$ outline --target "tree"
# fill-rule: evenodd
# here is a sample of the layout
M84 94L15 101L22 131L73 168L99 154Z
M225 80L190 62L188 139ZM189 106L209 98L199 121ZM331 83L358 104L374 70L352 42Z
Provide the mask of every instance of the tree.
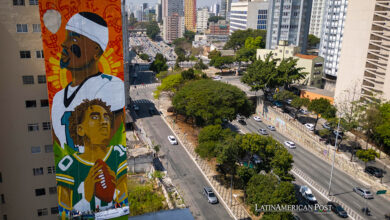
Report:
M221 149L216 146L220 143L224 141L224 140L234 136L234 133L229 129L222 129L221 125L217 124L218 125L210 125L203 128L201 130L198 136L198 145L195 151L201 158L211 158L217 156L218 150L220 150ZM221 159L223 163L224 162L224 158L219 158Z
M160 29L157 23L158 22L152 21L151 23L150 21L146 27L146 33L149 38L153 40L155 40L157 36L160 32Z
M221 124L223 119L234 120L237 114L243 115L248 117L251 113L252 105L243 91L234 86L227 84L210 80L206 80L202 79L202 80L191 81L185 84L173 97L172 103L178 113L194 119L197 125Z
M218 22L220 20L225 20L225 18L220 16L211 16L210 18L209 16L208 23L214 22Z
M180 62L185 60L186 51L182 48L180 47L175 47L174 50L177 56L180 57L181 55L182 59L181 57L182 60Z
M140 54L139 56L142 60L149 61L149 55L144 53Z
M290 181L294 179L292 175L288 173L292 169L293 157L285 148L281 147L277 147L277 148L272 159L270 164L274 173L275 174L280 177L281 180L286 181Z
M131 13L129 17L129 26L132 27L136 24L134 23L137 23L137 19L135 18L134 13Z
M189 42L192 42L194 39L196 33L188 30L185 30L184 34L183 35L185 39Z
M376 157L379 157L379 155L376 151L372 149L365 150L361 149L363 150L359 150L356 152L356 156L365 163L365 167L366 166L367 162L374 161Z
M263 37L261 36L256 36L258 37L253 38L255 37L248 37L245 41L245 45L244 43L245 48L250 49L256 49L254 50L258 49L263 48L265 47L265 43L263 41Z
M293 93L293 92L287 90L284 90L280 91L274 94L273 98L275 98L273 99L281 102L285 102L288 99L292 99L292 100L298 97L298 96Z
M320 99L316 99L312 100L308 106L308 110L314 112L316 115L316 119L314 127L314 132L320 115L325 118L327 119L332 118L334 118L336 113L336 108L332 105L331 104L329 100L324 98L318 98Z
M255 169L250 168L246 166L239 166L237 170L237 175L239 179L239 184L241 188L245 188L247 185L247 184L251 178L251 177L255 175L256 173Z
M233 179L236 173L237 163L239 161L240 155L243 155L243 153L236 138L232 137L229 137L219 144L218 143L218 147L217 162L220 163L226 173L233 175Z
M210 66L212 62L212 64L214 67L220 69L221 73L222 72L224 67L229 64L232 64L234 61L234 57L230 56L220 56L215 58L213 59L215 60L210 61Z
M207 65L203 63L202 59L201 58L194 66L195 69L197 70L201 70L208 69L208 66Z
M181 77L182 75L183 80L190 80L195 79L195 77L194 70L191 68L187 70L181 72Z
M232 33L227 43L225 44L224 49L232 49L236 51L241 48L245 46L245 42L248 37L252 37L255 38L259 36L261 36L264 41L265 41L266 37L266 31L264 30L258 30L249 29L245 30L237 30Z
M375 129L376 135L378 138L378 140L379 144L383 144L387 152L390 152L390 102L387 102L379 106L379 110L381 121L381 122Z
M235 59L239 62L238 71L240 71L241 63L242 62L246 62L253 61L251 62L255 61L256 57L256 50L254 49L250 49L243 47L245 48L240 48L236 53Z
M148 184L149 185L143 185L137 186L133 189L129 191L128 199L129 201L129 206L131 214L131 216L141 215L145 213L154 212L164 209L164 205L163 201L166 199L162 196L153 191L153 187L152 186Z
M292 106L296 109L294 117L294 119L296 119L298 114L299 109L303 106L308 107L310 103L310 100L308 98L304 98L296 97L292 100L291 105Z
M170 92L171 93L175 93L184 81L181 75L182 74L172 74L174 75L170 75L163 79L161 85L158 86L156 91L154 93L155 98L157 98L159 97L161 92L164 91Z
M296 67L298 59L289 58L285 59L281 60L281 61L277 68L278 76L277 74L278 82L279 80L278 85L283 86L286 88L289 87L290 84L298 82L303 79L305 79L305 78L308 73L301 71L305 68L300 67Z
M167 61L161 53L157 53L154 60L151 64L149 68L151 70L155 72L156 73L161 73L159 72L164 71L168 70L168 65L166 63Z
M374 139L375 135L376 128L380 126L382 124L381 121L382 120L380 111L379 110L380 103L374 102L370 103L367 103L362 105L360 109L361 114L360 115L360 123L362 128L365 133L367 139L366 142L366 149L368 149L368 144L370 140Z
M317 45L318 44L320 43L320 39L315 36L316 35L309 34L308 37L308 44L309 48L315 48Z

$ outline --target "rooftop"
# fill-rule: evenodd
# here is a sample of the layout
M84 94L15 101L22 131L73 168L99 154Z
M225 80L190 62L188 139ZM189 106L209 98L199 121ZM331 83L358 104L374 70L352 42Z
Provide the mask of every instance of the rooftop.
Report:
M298 54L300 53L294 55L300 58L307 59L314 59L318 57L319 56L311 55Z

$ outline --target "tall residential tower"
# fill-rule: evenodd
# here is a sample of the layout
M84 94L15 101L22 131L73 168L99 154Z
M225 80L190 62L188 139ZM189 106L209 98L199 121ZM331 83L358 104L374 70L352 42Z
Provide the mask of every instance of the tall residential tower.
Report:
M185 28L190 31L195 32L196 32L196 14L197 16L196 7L196 0L185 0L184 3L184 8L185 24Z

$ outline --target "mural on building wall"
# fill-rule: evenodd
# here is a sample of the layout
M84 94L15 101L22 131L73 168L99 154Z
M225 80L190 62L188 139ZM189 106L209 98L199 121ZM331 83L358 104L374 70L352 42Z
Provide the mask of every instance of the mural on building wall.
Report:
M107 210L114 210L118 212L109 211L119 215L128 213L127 185L126 141L124 133L124 109L125 99L123 77L123 58L121 12L121 0L73 0L69 1L61 0L40 0L39 2L48 92L53 130L53 140L56 168L56 177L58 193L59 213L64 218L76 215L88 215L93 218L94 213L101 215Z

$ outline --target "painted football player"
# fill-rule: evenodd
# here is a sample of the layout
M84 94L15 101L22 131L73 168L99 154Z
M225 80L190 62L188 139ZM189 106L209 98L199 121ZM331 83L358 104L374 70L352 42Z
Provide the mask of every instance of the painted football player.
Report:
M118 203L118 204L127 205L127 170L126 149L121 145L110 146L111 133L113 116L109 106L99 98L92 100L85 100L78 106L74 110L69 118L70 123L69 127L72 138L77 145L84 146L84 153L76 152L71 155L67 155L61 159L57 166L56 173L60 211L67 213L72 210L80 212L96 211L97 206L101 210L107 209Z

